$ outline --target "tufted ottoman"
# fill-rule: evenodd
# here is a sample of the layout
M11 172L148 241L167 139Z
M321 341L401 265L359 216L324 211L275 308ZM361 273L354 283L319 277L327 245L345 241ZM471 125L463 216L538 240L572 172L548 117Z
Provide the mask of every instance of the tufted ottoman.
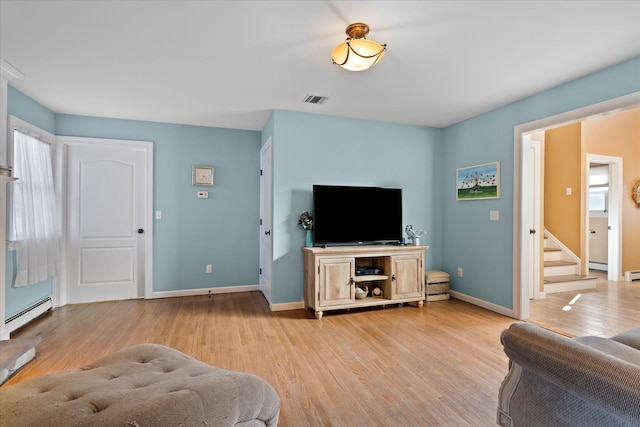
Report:
M55 373L0 389L0 424L8 426L232 426L276 426L279 418L280 399L271 385L262 379L251 374L226 370L208 365L173 349L155 344L142 344L113 353L83 368Z

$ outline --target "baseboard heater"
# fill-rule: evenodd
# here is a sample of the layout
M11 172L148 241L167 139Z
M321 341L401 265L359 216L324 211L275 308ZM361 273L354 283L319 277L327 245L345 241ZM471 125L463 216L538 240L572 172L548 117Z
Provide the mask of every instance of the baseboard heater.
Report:
M640 270L629 270L631 271L626 271L624 274L625 281L629 281L628 282L635 280L640 280Z
M10 317L5 320L5 332L9 333L23 326L29 322L53 308L51 297L46 297L18 313Z

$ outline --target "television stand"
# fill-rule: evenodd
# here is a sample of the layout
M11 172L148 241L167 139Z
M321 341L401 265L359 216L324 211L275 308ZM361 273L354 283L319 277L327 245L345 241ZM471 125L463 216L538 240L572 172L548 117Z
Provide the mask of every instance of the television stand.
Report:
M428 246L401 246L373 245L371 246L345 246L321 248L317 247L303 247L305 270L305 306L314 310L316 319L321 319L324 311L347 309L359 307L382 306L391 304L414 302L421 308L425 299L423 258ZM356 267L380 270L380 274L366 275L356 275ZM368 290L365 298L356 298L356 287ZM377 287L379 295L374 295L373 292Z

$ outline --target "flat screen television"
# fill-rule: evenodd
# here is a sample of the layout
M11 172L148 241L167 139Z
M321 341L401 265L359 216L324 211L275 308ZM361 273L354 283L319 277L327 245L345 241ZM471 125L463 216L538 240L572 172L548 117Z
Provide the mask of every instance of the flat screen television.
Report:
M396 244L402 240L403 231L402 224L402 189L396 188L320 185L313 185L313 238L314 246L322 246L360 244L383 244L387 243Z

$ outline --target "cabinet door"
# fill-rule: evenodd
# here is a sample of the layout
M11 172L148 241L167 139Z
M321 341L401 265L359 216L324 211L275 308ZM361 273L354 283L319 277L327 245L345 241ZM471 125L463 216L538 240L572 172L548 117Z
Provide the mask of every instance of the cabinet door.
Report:
M422 257L419 255L397 255L392 257L391 263L392 265L392 293L391 298L401 298L420 297L423 293L423 280L424 274L422 270Z
M352 282L355 272L355 258L338 258L332 259L328 258L319 260L319 302L320 306L325 306L346 304L354 302L355 298L354 292L355 290Z

